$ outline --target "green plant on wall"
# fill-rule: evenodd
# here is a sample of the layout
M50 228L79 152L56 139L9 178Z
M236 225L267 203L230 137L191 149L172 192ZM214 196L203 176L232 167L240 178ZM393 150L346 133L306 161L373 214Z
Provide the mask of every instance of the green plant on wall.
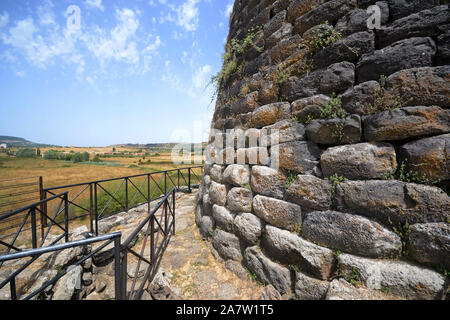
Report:
M333 193L335 193L337 187L340 183L348 181L348 179L342 176L339 176L336 172L335 174L329 177L327 177L324 179L330 181L331 185L332 185L332 189Z
M348 114L342 106L342 103L341 96L337 96L334 92L332 98L328 103L327 103L322 106L320 106L321 117L329 119L338 118L346 118Z
M398 167L396 172L393 174L386 174L382 176L382 180L396 180L409 183L416 183L428 185L433 185L437 183L437 181L435 181L430 178L425 174L421 175L416 171L412 170L408 170L407 164L407 160L404 160ZM426 165L425 163L420 163L414 167L418 167Z

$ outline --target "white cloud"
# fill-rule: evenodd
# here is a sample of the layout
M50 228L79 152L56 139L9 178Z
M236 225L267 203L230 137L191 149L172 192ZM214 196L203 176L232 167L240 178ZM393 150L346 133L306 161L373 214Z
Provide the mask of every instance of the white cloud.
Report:
M17 71L16 74L17 76L22 78L25 77L26 74L25 71Z
M9 22L9 14L7 12L3 12L0 16L0 28L2 28L6 26Z
M104 6L102 4L102 0L86 0L85 3L86 6L90 8L96 8L102 11L104 11Z
M229 18L232 12L234 3L232 0L227 6L224 12L224 16L225 18Z
M208 76L211 72L211 66L207 65L204 66L196 70L192 77L192 81L195 87L195 88L199 89L206 86L207 82L207 78Z
M197 29L199 22L199 10L196 5L200 0L188 0L177 8L177 25L178 25L184 28L188 31L194 31Z

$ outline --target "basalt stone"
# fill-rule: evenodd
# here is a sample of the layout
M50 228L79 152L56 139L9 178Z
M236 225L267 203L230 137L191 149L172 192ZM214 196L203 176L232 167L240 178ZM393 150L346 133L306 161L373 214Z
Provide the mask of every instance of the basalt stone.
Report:
M400 71L388 77L386 84L387 88L391 89L399 96L406 96L409 100L406 104L412 106L422 105L429 106L434 105L448 108L450 105L450 66L445 66L416 68Z
M442 31L441 30L446 24L450 23L450 12L447 4L442 6L437 6L433 8L415 13L401 19L395 21L387 27L383 27L377 31L377 35L379 46L382 48L402 39L414 37L436 37L440 35Z
M237 101L231 105L231 112L234 114L242 114L250 112L252 112L257 108L259 107L258 100L258 92L256 91L248 94L242 99L241 99Z
M279 229L270 225L266 225L266 231L263 236L262 243L263 248L272 256L281 262L298 266L302 269L321 279L326 279L329 277L334 265L334 259L332 250L317 245L305 240L298 236L288 231Z
M329 285L328 290L326 294L326 300L365 300L402 300L402 298L390 294L386 294L379 290L370 290L361 286L357 287L353 285L341 278L339 279L334 279Z
M347 178L355 180L378 179L391 174L395 173L397 167L396 154L394 147L388 143L361 143L357 144L329 148L321 155L321 166L324 176L329 177L336 174Z
M267 105L260 107L253 112L252 119L252 123L255 127L259 128L276 123L278 121L284 119L288 119L290 115L290 103L275 103Z
M303 98L295 101L291 103L292 111L292 115L296 117L299 122L305 122L311 119L321 118L321 108L328 103L332 99L327 96L319 94L321 95L316 95L311 97Z
M342 103L342 107L350 114L364 115L367 114L368 108L372 105L374 105L375 99L375 94L381 90L380 84L376 81L368 81L360 84L349 89L342 94L341 99Z
M258 103L261 105L266 105L274 103L276 103L280 100L278 99L279 91L279 87L275 84L272 82L263 82L258 92Z
M267 38L271 35L276 31L282 27L283 23L286 19L286 11L281 11L274 16L267 25L264 26L264 37Z
M309 1L299 0L292 0L294 1L290 1L287 11L287 18L289 22L294 23L296 19L302 16L306 13L312 10L326 2L328 0L313 0Z
M315 143L308 141L297 141L280 144L277 151L276 148L272 147L271 152L278 152L279 160L279 167L284 169L291 170L295 171L301 174L308 174L313 172L314 168L318 165L321 152L319 148Z
M272 225L276 226L283 229L294 230L300 226L301 226L302 220L301 207L295 204L272 198L258 195L253 198L253 209L255 214L261 219Z
M448 269L450 266L450 227L449 223L443 222L438 223L415 224L410 227L408 246L410 255L417 261L421 263L433 265L441 265Z
M407 172L414 172L419 177L424 177L432 181L438 182L448 180L450 179L450 134L443 135L427 138L410 142L403 145L398 148L399 161L405 164Z
M215 182L216 181L211 181L211 183L209 191L209 196L212 204L216 204L221 206L225 206L226 202L226 197L227 193L226 186Z
M271 197L282 199L284 194L285 182L286 178L282 172L273 169L268 167L262 166L252 166L251 187L253 191L259 194Z
M214 220L211 216L203 216L200 221L199 231L204 238L207 238L212 237L214 230L215 225Z
M439 36L438 35L437 44L437 56L436 54L437 63L440 64L445 65L443 64L449 65L450 63L450 31L447 31L447 32Z
M241 186L245 185L249 183L250 174L250 170L248 166L244 165L234 164L227 166L223 174L223 180L227 183L236 186Z
M267 146L276 145L274 144L289 142L301 140L305 140L305 127L301 124L291 119L287 119L278 122L272 125L262 128L262 132L263 138L262 144Z
M335 30L345 36L348 35L363 31L367 31L367 22L371 15L364 9L354 9L338 20L335 27ZM381 10L381 24L383 25L387 23L389 19L389 8L387 4L383 1L379 1L375 3L378 5Z
M407 221L411 224L414 223L437 222L445 221L450 218L450 197L440 189L435 187L410 183L406 183L394 180L383 181L379 180L371 180L367 181L354 181L342 182L337 186L335 200L338 211L352 212L366 216L371 217L388 225L393 223L394 225L403 224Z
M245 240L248 244L252 245L256 245L262 233L263 223L258 217L253 214L246 212L237 215L234 221L235 231L240 238Z
M237 188L237 187L230 190L227 195L227 208L233 212L252 212L252 191L245 188Z
M279 62L281 62L285 60L299 49L299 46L301 42L301 37L298 35L296 35L291 37L283 39L278 43L274 46L273 46L269 52L270 58L271 56L272 61Z
M336 21L341 17L356 7L356 0L331 0L323 4L308 12L296 19L294 32L302 35L304 32L312 27L322 23L326 21L332 23Z
M282 295L289 293L291 285L290 272L288 269L272 261L263 254L259 247L255 246L246 249L244 253L244 261L249 270L255 274L258 278L260 280L266 284L272 284L279 292Z
M295 181L288 188L285 196L288 201L293 202L300 205L303 211L320 210L326 210L330 208L332 201L332 187L330 182L311 175L298 175Z
M431 66L436 52L436 46L433 40L429 37L421 38L416 37L396 42L391 45L380 50L377 50L370 54L363 55L356 66L356 77L358 83L374 80L378 80L382 75L387 76L403 69Z
M287 9L290 3L283 0L276 0L276 1L272 3L271 12L272 15L275 15L282 11ZM270 0L267 2L271 3L272 1Z
M300 272L296 273L296 279L295 288L296 298L300 300L324 300L330 285L329 281L324 281L313 278L306 275Z
M222 258L226 260L230 259L233 260L238 261L242 260L242 256L241 252L239 239L233 234L223 231L217 228L214 233L212 244Z
M355 143L360 141L362 132L361 125L361 118L357 115L352 115L344 119L339 118L329 119L321 119L313 120L306 128L306 133L309 140L316 143L329 145L334 144L346 144Z
M416 107L407 107L389 111L385 111L371 116L363 117L364 127L364 134L367 141L392 141L423 136L447 133L450 131L450 111L436 106L428 107L418 106Z
M215 205L213 205L213 217L217 226L228 232L232 232L233 230L233 223L235 216L236 215L232 213L226 208L221 206Z
M266 39L265 44L265 49L270 49L273 47L283 39L286 39L292 36L292 33L294 28L292 24L283 22L280 28L269 37Z
M439 5L441 1L437 0L387 0L390 8L390 12L394 20L404 17L422 10L431 8Z
M355 33L343 39L337 41L328 46L316 53L313 57L313 68L322 68L335 63L345 61L356 62L361 55L370 53L375 50L375 37L373 32L361 32Z
M378 258L383 257L389 257L393 255L397 255L402 249L402 242L398 235L379 224L364 217L351 214L334 211L315 211L307 214L303 222L302 229L302 235L308 240L320 245L337 249L347 252L363 256Z
M222 182L223 174L223 166L215 164L211 167L210 176L215 182L220 183Z
M209 195L209 193L208 193L204 195L202 201L202 209L203 215L208 215L209 217L212 213L212 204Z
M331 65L327 68L314 71L304 76L299 77L295 76L291 77L282 84L282 96L289 101L294 101L301 98L313 96L319 94L330 94L343 91L354 85L355 76L355 66L349 62L342 62Z
M416 266L406 262L383 260L377 260L355 256L347 254L342 254L338 256L339 269L344 278L351 276L357 273L362 284L369 289L375 289L380 290L383 288L389 288L390 293L406 298L423 300L439 299L444 288L446 280L444 276L436 272L429 269Z

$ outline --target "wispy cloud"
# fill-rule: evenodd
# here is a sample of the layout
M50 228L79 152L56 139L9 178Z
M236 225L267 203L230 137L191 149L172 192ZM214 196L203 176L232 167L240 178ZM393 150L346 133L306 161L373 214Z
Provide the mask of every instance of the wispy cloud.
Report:
M199 10L197 6L200 0L188 0L177 8L177 25L178 25L184 28L188 31L194 31L198 28L199 20Z
M104 6L102 4L102 0L86 0L85 3L85 4L88 8L92 8L99 9L99 10L104 11Z
M0 28L2 28L6 26L8 24L9 20L9 14L7 12L3 12L0 16Z

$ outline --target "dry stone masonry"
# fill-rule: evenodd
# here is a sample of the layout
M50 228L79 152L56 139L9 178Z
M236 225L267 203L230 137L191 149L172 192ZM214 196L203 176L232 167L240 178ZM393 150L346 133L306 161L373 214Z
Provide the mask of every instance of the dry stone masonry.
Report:
M210 143L196 209L196 222L203 237L211 240L213 249L226 265L242 264L257 280L267 285L262 298L274 299L448 299L450 266L450 15L447 0L236 0L231 17L222 71L217 76L217 103L211 127ZM369 7L375 5L381 10L380 26L369 28L367 21L373 18Z

